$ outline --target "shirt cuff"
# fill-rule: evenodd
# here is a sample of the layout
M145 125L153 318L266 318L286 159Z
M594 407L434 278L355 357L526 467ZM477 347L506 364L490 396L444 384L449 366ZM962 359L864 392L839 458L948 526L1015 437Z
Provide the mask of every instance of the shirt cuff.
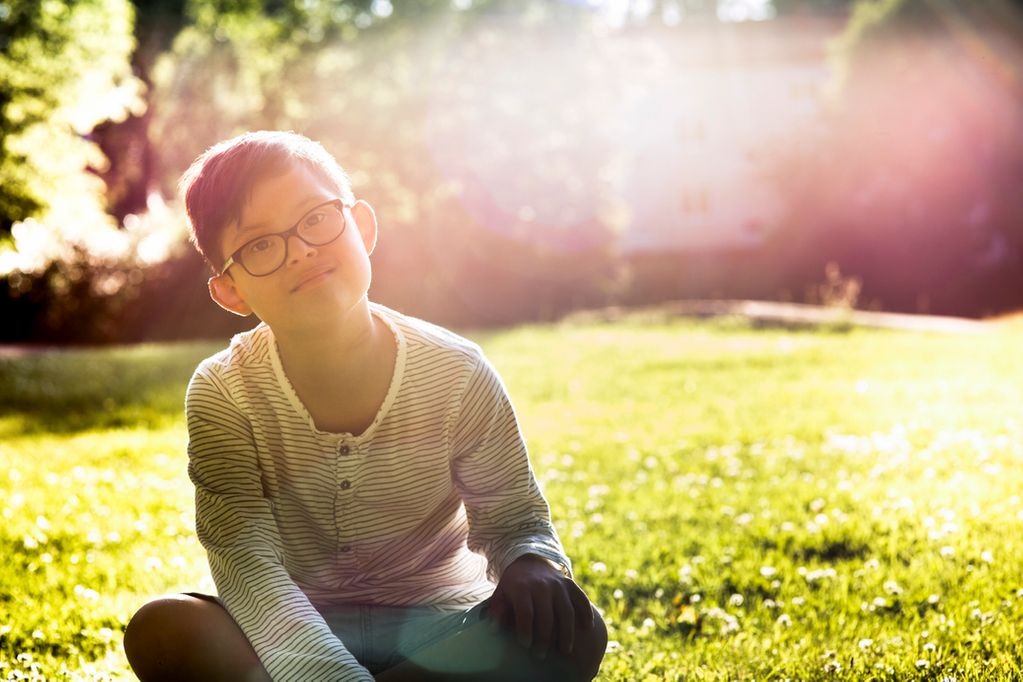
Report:
M566 556L557 553L544 548L533 545L524 545L513 550L508 554L502 569L502 574L507 567L517 559L527 554L539 557L544 560L565 577L573 580L573 576L570 563Z

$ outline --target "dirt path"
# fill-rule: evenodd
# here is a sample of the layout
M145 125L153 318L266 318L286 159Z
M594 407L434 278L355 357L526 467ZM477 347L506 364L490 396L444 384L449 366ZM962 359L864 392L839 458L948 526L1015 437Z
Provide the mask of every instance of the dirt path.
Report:
M943 333L982 333L992 331L998 326L991 322L964 318L852 310L804 304L746 300L688 300L673 302L636 310L624 308L611 308L593 313L599 318L611 320L626 316L634 312L658 312L676 316L707 318L712 317L737 316L757 322L787 326L816 326L842 324L851 324L857 326Z

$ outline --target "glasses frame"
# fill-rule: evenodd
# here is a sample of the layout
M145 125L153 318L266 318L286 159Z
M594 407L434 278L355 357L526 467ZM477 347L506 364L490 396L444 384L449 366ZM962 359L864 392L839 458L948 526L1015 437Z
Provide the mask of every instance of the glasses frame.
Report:
M334 198L316 205L309 209L289 228L282 231L263 234L245 242L228 257L217 276L221 276L226 273L231 266L236 264L242 267L251 277L263 277L268 276L276 272L287 263L288 251L288 244L290 237L294 235L306 244L312 246L324 246L335 241L343 235L347 228L347 219L344 214L344 210L351 207L339 198ZM244 249L254 242L269 237L282 237L285 245L284 257L279 265L269 272L262 274L255 274L250 271L241 260L236 260ZM325 242L318 244L309 241L299 233L299 227L308 216L315 211L331 204L335 205L342 219L342 228L335 237Z

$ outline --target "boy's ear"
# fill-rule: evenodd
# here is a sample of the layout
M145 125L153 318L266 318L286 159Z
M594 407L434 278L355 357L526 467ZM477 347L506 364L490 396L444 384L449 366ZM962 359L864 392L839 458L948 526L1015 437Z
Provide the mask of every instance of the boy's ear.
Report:
M238 291L233 279L227 273L211 277L208 281L208 288L211 298L222 308L227 311L243 317L252 314L252 309L244 300Z
M363 200L357 200L352 206L350 210L363 241L366 248L367 254L372 254L376 243L378 230L376 217L373 209L369 203Z

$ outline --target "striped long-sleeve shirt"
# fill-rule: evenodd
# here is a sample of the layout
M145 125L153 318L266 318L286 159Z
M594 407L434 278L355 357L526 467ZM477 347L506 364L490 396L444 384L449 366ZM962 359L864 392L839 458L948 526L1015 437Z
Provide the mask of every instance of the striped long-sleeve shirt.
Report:
M502 382L477 345L441 328L371 303L371 311L388 325L397 340L396 360L388 393L371 426L360 435L323 432L316 426L284 374L272 331L264 324L233 338L229 347L200 364L189 385L186 401L190 477L195 486L197 535L206 550L218 594L274 680L372 680L327 625L320 612L348 604L470 606L489 596L506 566L525 553L541 555L572 573L550 517L549 509L532 472L516 417ZM338 385L339 392L358 388Z

